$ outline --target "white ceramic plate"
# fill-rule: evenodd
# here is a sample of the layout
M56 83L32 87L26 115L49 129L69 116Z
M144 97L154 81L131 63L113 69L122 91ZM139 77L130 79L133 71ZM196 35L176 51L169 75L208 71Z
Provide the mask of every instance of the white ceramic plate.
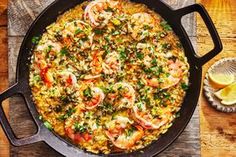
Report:
M204 93L210 104L215 108L220 111L224 112L228 112L228 113L232 112L236 112L236 104L228 106L222 104L220 99L217 98L214 94L215 92L219 90L211 86L211 85L208 74L210 73L208 72L212 72L229 73L233 73L235 76L235 81L236 79L236 58L225 58L220 60L215 63L209 68L204 80L204 86L203 84Z

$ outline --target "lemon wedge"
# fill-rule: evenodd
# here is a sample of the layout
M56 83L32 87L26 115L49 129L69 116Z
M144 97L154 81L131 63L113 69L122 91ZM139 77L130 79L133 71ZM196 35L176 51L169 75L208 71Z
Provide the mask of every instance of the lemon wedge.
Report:
M222 100L221 103L225 105L232 105L236 104L236 99L232 100Z
M216 84L218 87L222 88L231 84L234 82L235 78L234 74L230 74L216 73L209 73L209 76L212 82Z
M216 97L222 100L221 103L225 105L231 105L236 104L236 82L232 84L214 93Z

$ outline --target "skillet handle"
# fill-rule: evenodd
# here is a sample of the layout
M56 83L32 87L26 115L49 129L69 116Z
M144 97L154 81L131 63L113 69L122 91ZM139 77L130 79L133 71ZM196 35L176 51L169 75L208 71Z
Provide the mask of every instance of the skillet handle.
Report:
M0 122L5 133L10 141L12 145L17 146L21 146L30 144L38 142L43 140L40 137L40 133L39 128L36 134L29 137L21 138L17 138L14 133L9 123L3 110L2 103L4 100L16 94L19 94L25 98L23 94L23 90L19 84L20 83L16 83L8 89L2 93L0 95Z
M203 65L214 57L221 52L223 48L221 40L215 27L212 21L212 20L204 7L200 4L196 4L188 6L187 7L176 10L175 13L179 18L180 19L185 15L194 12L198 12L203 20L208 29L209 32L211 36L212 40L214 44L214 48L206 54L205 55L200 57L195 52L194 56L193 56L196 61L197 65L201 66Z

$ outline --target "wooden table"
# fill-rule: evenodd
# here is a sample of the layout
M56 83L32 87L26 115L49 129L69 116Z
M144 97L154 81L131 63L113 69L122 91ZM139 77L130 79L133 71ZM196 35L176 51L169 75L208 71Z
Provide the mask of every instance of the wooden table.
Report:
M200 114L201 146L201 155L207 157L216 156L233 157L236 153L236 124L235 117L236 119L236 114L226 114L218 112L209 106L207 102L202 95L200 98ZM236 15L236 0L196 0L203 4L207 9L213 20L216 25L221 37L224 44L224 48L223 52L214 59L204 66L204 74L210 65L214 63L217 60L223 57L233 56L236 57ZM6 0L1 0L0 5L0 60L0 92L8 86L7 61L7 53L6 30ZM212 44L204 25L199 18L197 18L198 22L197 28L198 50L201 54L210 50ZM2 134L0 130L0 157L9 157L9 148L8 143L3 133ZM7 111L7 105L6 108Z
M8 87L8 62L7 56L8 52L7 45L7 0L1 0L0 3L0 91L2 91ZM3 132L1 126L0 128L0 157L8 157L9 155L9 145L8 141ZM6 112L8 112L8 106L5 102L4 107Z
M201 153L202 157L236 157L236 113L229 114L227 113L222 113L217 111L211 107L209 105L202 93L200 100L200 124L201 146ZM219 33L223 43L224 47L222 53L221 53L205 65L203 69L203 77L209 67L209 66L218 60L225 57L236 57L236 0L197 0L198 2L203 4L207 9ZM208 52L212 47L212 42L208 35L204 25L198 16L197 21L197 28L198 52L203 53Z

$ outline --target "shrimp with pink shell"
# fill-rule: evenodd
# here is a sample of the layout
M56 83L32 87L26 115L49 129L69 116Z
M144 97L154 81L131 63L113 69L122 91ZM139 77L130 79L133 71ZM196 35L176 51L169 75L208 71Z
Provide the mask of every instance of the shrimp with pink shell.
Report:
M133 87L129 84L125 82L117 82L112 88L112 92L107 95L106 100L111 103L113 104L114 108L120 109L123 108L131 108L135 102L135 91Z
M96 107L102 103L103 103L103 101L105 97L104 93L103 92L100 88L96 87L89 87L83 91L83 95L84 99L85 108L89 110L95 109Z
M107 11L109 7L110 8L114 8L118 5L118 1L108 0L96 0L90 3L89 3L85 9L84 15L84 19L89 21L92 25L94 27L103 27L108 24L109 21L112 17L113 13L109 11Z
M159 128L166 124L172 119L172 115L169 109L162 108L158 108L159 111L158 112L162 113L159 117L155 117L151 114L150 110L148 110L145 104L141 102L137 103L133 106L132 114L134 118L134 120L144 128L147 129L161 129Z
M121 61L119 59L119 55L118 53L114 51L114 52L108 54L105 59L104 63L102 64L103 72L106 74L116 74L121 71Z
M144 133L143 129L141 126L137 125L135 125L133 121L128 118L128 117L120 115L116 115L107 125L107 129L105 132L106 135L117 148L124 149L128 150L132 148L133 145L143 137Z

